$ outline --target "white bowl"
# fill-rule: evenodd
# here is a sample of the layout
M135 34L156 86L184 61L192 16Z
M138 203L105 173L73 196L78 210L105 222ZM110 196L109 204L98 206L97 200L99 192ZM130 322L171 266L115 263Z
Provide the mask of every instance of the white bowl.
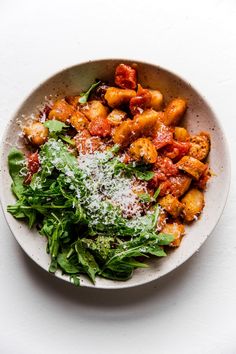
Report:
M175 269L195 253L214 229L222 213L227 197L230 181L230 162L226 139L218 119L206 101L190 84L178 76L156 65L135 61L138 65L138 71L139 81L144 87L157 88L163 93L166 101L173 97L181 96L186 98L188 102L188 109L183 122L190 132L208 131L211 135L211 151L209 157L209 163L216 176L212 177L208 185L205 195L205 207L199 220L186 228L186 234L179 248L172 251L166 257L158 259L151 259L149 263L150 267L146 269L136 269L132 278L125 282L108 280L98 277L94 286L87 277L81 276L81 286L111 289L125 288L140 285L157 279ZM86 90L96 78L106 81L112 81L115 67L121 62L130 63L134 61L108 59L82 63L62 71L49 78L33 91L24 102L9 122L4 135L1 148L1 158L0 191L3 210L7 221L16 239L23 249L39 266L48 271L50 258L46 251L46 238L40 236L37 230L30 230L24 222L16 220L13 216L6 211L8 205L14 203L15 199L11 192L11 179L8 172L7 163L7 158L10 147L15 145L17 136L20 130L17 121L23 115L27 116L36 111L36 107L44 102L45 96L54 95L62 96L76 94L81 91ZM69 282L69 277L64 275L57 271L56 276Z

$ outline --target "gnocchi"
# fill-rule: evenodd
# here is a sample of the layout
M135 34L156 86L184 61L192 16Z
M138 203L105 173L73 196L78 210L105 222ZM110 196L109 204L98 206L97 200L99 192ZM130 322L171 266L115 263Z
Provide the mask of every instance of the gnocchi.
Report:
M207 166L203 163L197 159L193 157L189 156L185 156L181 158L177 165L179 169L185 171L195 179L198 180L207 168Z
M170 101L170 102L167 106L165 111L164 120L164 124L168 126L170 125L174 125L174 126L178 124L180 120L183 116L187 108L187 101L182 98L177 98Z
M146 163L155 163L157 159L157 152L154 145L153 144L150 139L146 138L139 138L131 144L130 148L130 152L131 156L133 156L135 160L142 161Z
M183 206L183 215L184 219L186 222L190 222L194 220L201 212L204 206L204 197L203 192L195 188L188 190L187 194L183 197L181 201Z
M81 106L80 111L85 115L87 119L91 121L100 118L107 118L109 111L108 107L104 106L100 101L96 100L93 100L86 103Z
M177 218L181 213L183 209L183 205L182 204L177 198L170 194L168 194L160 199L159 202L160 206L169 213L172 217Z
M71 116L74 112L74 107L68 104L65 99L59 99L61 100L57 100L52 107L51 111L49 112L48 119L51 120L58 120L64 123L68 123Z
M200 134L192 136L190 140L190 146L189 155L201 161L204 160L205 160L208 155L210 148L210 141L209 134L205 133L200 133Z
M23 132L25 136L28 140L31 143L36 146L39 146L45 143L48 137L48 128L47 128L40 122L34 122L28 126L26 126L23 128Z

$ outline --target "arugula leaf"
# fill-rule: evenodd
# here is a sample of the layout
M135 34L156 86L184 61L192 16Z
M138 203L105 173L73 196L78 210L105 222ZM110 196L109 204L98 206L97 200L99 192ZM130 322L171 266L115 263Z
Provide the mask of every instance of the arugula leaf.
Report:
M153 201L153 200L149 193L142 193L144 194L139 194L138 196L141 201L147 203L149 203Z
M40 156L41 165L42 169L48 170L49 174L51 174L54 167L55 168L63 173L67 173L70 171L76 174L80 174L80 170L78 168L78 163L76 157L70 153L64 144L60 141L53 139L49 139L43 146L41 149Z
M154 177L155 173L152 171L143 171L135 170L134 173L137 178L141 180L148 181L152 179Z
M88 100L90 94L92 90L94 90L101 82L102 81L97 81L99 82L96 82L90 86L90 88L85 92L80 94L81 98L80 96L79 103L83 104L81 103L86 103Z
M16 203L15 205L10 205L7 207L7 211L11 213L14 217L18 219L22 219L27 218L28 220L29 227L32 228L37 218L37 212L36 210L31 208L31 207L27 205L26 206L27 202L25 197L21 197Z
M20 197L24 191L25 188L23 184L24 180L24 177L22 176L21 171L25 169L26 171L26 161L24 156L22 152L16 148L12 148L9 153L8 158L8 166L9 172L13 182L11 187L13 192L17 197L17 198L21 198Z
M65 128L68 128L69 126L62 122L57 120L48 120L43 123L45 127L47 127L48 128L50 133L58 133L63 132L61 131Z
M161 190L160 191L160 187L158 187L158 188L155 192L153 196L153 199L156 200L157 199L159 195Z
M72 146L75 146L76 145L74 140L73 140L67 136L63 135L61 135L60 133L59 138L67 143Z
M106 262L103 269L109 268L113 265L120 262L125 259L131 257L135 257L147 255L151 254L160 256L158 255L165 256L165 251L161 252L160 245L166 245L173 241L174 237L172 235L148 233L144 233L137 237L132 240L124 242L115 249L110 252L110 256Z
M86 250L81 240L78 240L75 245L75 249L77 253L78 259L79 264L83 267L83 269L88 275L92 281L94 284L95 282L95 276L99 271L100 270L98 265L94 258L90 252Z
M138 165L133 163L129 164L121 163L122 162L117 162L115 166L114 165L115 173L121 172L119 171L122 170L129 176L135 175L137 179L142 180L148 181L152 179L154 177L155 173L152 171L148 171L147 168L149 166L145 165Z
M174 236L171 234L159 233L158 236L158 240L159 238L158 243L160 245L168 245L174 240Z
M44 122L44 126L48 128L49 130L49 134L50 138L59 139L60 139L72 146L75 146L75 142L69 137L63 134L65 130L65 129L69 128L69 126L62 122L57 120L48 120Z

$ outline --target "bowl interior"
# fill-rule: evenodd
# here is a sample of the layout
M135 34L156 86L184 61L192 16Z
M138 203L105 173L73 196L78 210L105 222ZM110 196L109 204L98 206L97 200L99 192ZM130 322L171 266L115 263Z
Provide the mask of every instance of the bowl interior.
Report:
M190 132L208 131L211 135L212 144L208 162L216 175L211 179L205 194L205 207L199 221L186 228L186 234L179 248L170 252L166 258L151 260L149 268L136 270L132 278L125 282L114 281L97 278L95 288L125 288L143 284L163 276L180 265L196 252L215 226L223 210L227 196L230 178L230 167L227 146L223 132L217 119L212 110L206 102L190 84L174 74L155 65L135 61L138 66L139 81L144 87L157 88L163 93L166 101L179 96L186 98L188 102L188 109L183 122ZM111 82L116 65L121 62L134 63L126 60L100 60L85 63L66 69L51 77L32 92L9 122L3 140L1 148L1 169L0 182L2 206L8 223L16 239L27 254L44 269L48 270L50 259L46 252L46 241L44 237L40 236L36 230L30 230L23 222L19 222L6 212L7 205L15 202L10 189L11 182L7 167L7 156L11 147L17 145L17 136L20 130L19 125L22 115L28 117L35 112L37 107L44 103L46 96L61 96L77 94L87 89L96 78L106 81ZM86 277L81 277L81 286L94 287ZM68 276L63 276L57 271L57 276L69 282Z

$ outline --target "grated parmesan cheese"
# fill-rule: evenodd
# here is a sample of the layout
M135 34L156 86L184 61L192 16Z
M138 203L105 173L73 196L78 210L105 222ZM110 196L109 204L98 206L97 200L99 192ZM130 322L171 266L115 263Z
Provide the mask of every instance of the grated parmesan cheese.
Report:
M128 178L121 172L114 176L114 169L107 161L107 153L97 151L93 153L81 154L78 158L78 166L83 172L86 177L85 181L86 188L92 193L89 202L89 208L94 216L96 209L101 213L101 201L107 201L120 208L124 217L142 216L143 211L143 207L140 203L137 193L134 192L138 190L146 190L147 184L146 182L141 182L139 187L135 186L137 182L135 178L132 179ZM106 207L107 204L104 204L104 209L103 211L104 215L108 214Z

